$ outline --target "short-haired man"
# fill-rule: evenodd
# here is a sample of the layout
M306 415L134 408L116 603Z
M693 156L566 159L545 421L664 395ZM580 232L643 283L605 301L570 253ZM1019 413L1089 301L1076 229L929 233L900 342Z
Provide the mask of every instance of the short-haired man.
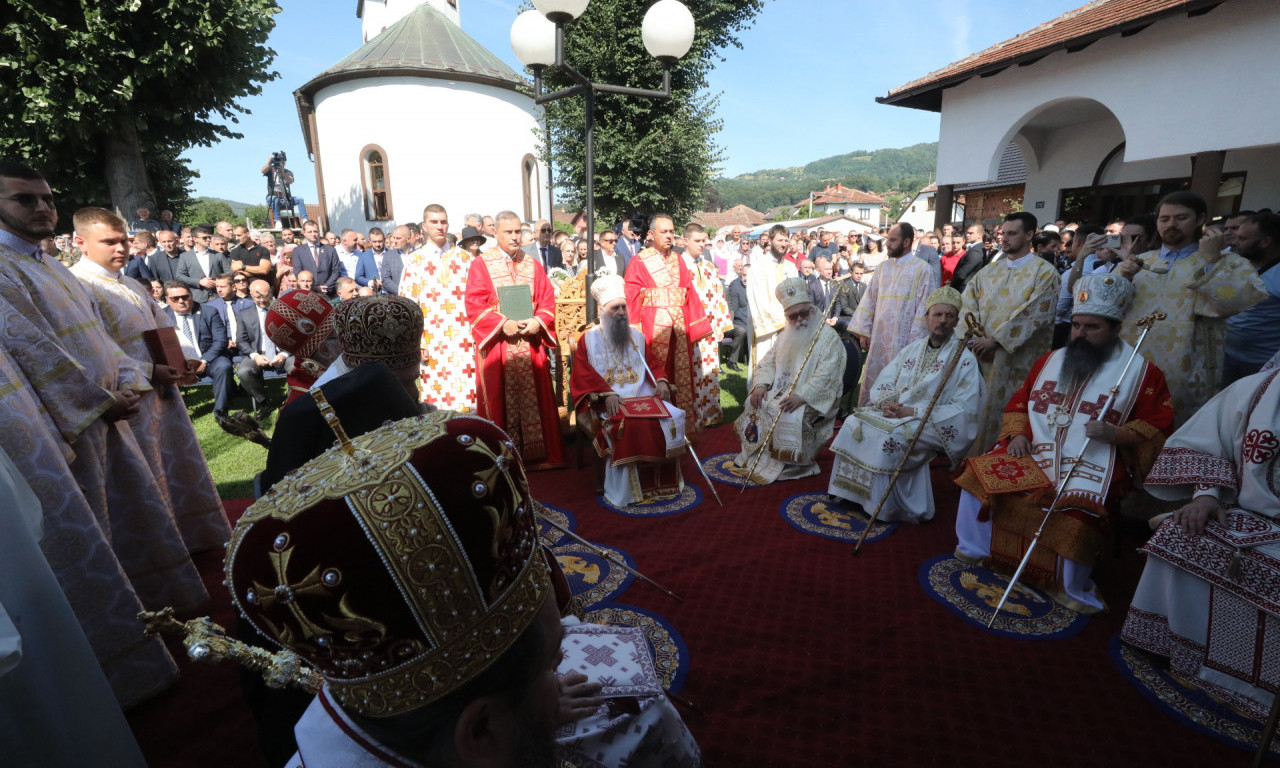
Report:
M180 263L183 251L178 235L168 230L161 230L156 234L158 249L149 256L147 260L148 268L154 279L163 282L177 280L177 270Z
M386 246L386 238L381 228L375 227L369 230L368 237L369 249L360 253L354 277L359 287L369 287L372 294L383 293L396 293L395 289L398 285L398 273L391 281L389 286L382 280L382 271L389 255Z
M252 306L241 308L237 314L237 346L242 357L236 367L236 374L242 386L252 399L255 415L259 418L265 418L269 411L269 403L264 384L264 374L268 369L282 374L292 367L288 354L276 346L266 330L266 317L273 300L270 284L260 279L250 283L250 294Z
M668 418L633 417L623 406L623 400L650 398L658 394L658 385L648 373L657 370L661 362L649 355L644 334L630 326L623 279L615 274L596 278L591 289L596 302L600 323L583 334L576 347L570 381L572 403L585 423L595 425L592 433L597 451L606 460L603 495L610 504L619 508L678 495L684 487L678 458L685 452L685 428L688 415L664 397Z
M236 244L229 252L227 257L230 263L231 271L244 271L253 278L259 278L271 282L275 270L271 260L270 254L265 247L255 242L248 227L240 223L233 228L233 234Z
M638 233L633 231L630 219L624 219L617 229L618 239L617 249L624 262L624 271L630 264L631 259L641 251L642 245Z
M554 293L542 265L519 247L521 219L509 210L497 214L498 247L471 260L466 281L465 304L475 346L477 413L508 430L527 466L545 468L563 465L560 422L552 385L549 356L556 350ZM499 299L498 286L528 286L532 317L507 316Z
M749 361L748 347L753 327L745 281L747 270L742 258L733 258L732 265L735 277L726 287L725 292L728 309L732 322L732 328L725 331L725 337L731 341L725 365L731 371L738 371L744 359L744 351Z
M1005 406L993 453L1034 460L1055 487L1077 461L1090 471L1075 471L1021 579L1026 583L1046 589L1055 600L1080 613L1096 613L1106 609L1091 580L1092 565L1112 546L1111 519L1119 514L1119 503L1133 485L1140 483L1173 424L1173 411L1162 371L1139 354L1130 368L1125 369L1135 350L1120 337L1121 320L1134 291L1130 282L1112 275L1098 274L1083 277L1075 288L1079 299L1074 308L1070 344L1038 358ZM1016 488L988 494L970 465L956 481L963 488L957 514L957 558L969 563L983 561L993 570L1011 574L1021 561L1032 538L1025 533L1036 530L1045 515L1042 488ZM1023 249L1022 234L1007 227L1004 241L1017 252ZM1111 391L1117 393L1110 412L1099 413Z
M595 251L596 267L597 271L606 274L615 274L621 276L625 275L627 260L617 250L617 245L619 241L619 235L611 229L598 234L599 248Z
M342 277L337 281L336 296L339 301L349 300L357 296L360 287L354 278L346 277Z
M719 373L721 341L733 322L726 298L724 288L716 267L710 259L707 233L699 223L687 223L683 231L686 247L681 257L692 278L694 287L698 294L711 325L712 332L697 343L697 363L694 381L695 413L691 414L691 420L703 427L721 423L723 416L719 395L720 388Z
M984 239L985 235L985 227L980 223L970 224L966 229L963 242L965 251L963 256L955 263L950 285L963 294L968 282L987 262Z
M160 231L169 231L179 235L183 226L175 219L171 210L162 210L159 215Z
M552 243L553 228L550 222L546 220L539 220L535 226L535 241L521 247L527 254L538 259L546 270L563 266L563 255L561 249Z
M838 252L838 246L833 240L832 233L824 230L819 234L819 242L811 247L807 255L808 259L812 262L819 256L825 256L829 259L833 259Z
M1280 350L1280 265L1280 220L1280 216L1271 213L1249 215L1238 227L1235 252L1250 261L1258 273L1267 291L1267 297L1250 308L1227 319L1223 376L1223 386L1229 385L1240 378L1257 373L1266 362Z
M779 285L789 277L798 277L796 266L786 258L790 242L788 230L782 224L776 224L760 239L767 249L767 255L752 261L746 277L747 294L750 314L753 324L750 363L753 367L765 358L778 335L787 324L784 310L776 292ZM739 241L749 250L748 238L742 237ZM741 227L735 227L735 231L740 231Z
M296 273L297 286L299 290L312 291L315 289L314 282L315 281L313 273L307 270L303 270Z
M217 312L204 310L193 298L193 291L182 282L165 283L166 312L175 328L190 370L194 374L211 378L213 383L215 417L225 418L230 403L232 383L232 364L226 328Z
M228 347L233 350L233 356L241 354L235 350L238 336L237 313L242 309L253 304L251 299L239 297L235 289L235 277L229 273L225 273L215 278L215 290L217 295L202 306L203 311L216 311L227 327Z
M215 288L214 279L216 275L229 271L229 262L224 254L212 249L213 233L206 227L201 226L194 229L195 249L182 254L175 273L176 279L190 289L193 301L201 305L213 297Z
M360 253L358 244L360 235L353 229L347 228L342 230L339 242L335 249L342 269L342 276L354 279L357 269Z
M970 451L976 455L987 451L999 438L1004 407L1037 361L1050 350L1061 280L1056 268L1032 253L1031 246L1037 225L1035 217L1026 211L1007 215L1002 225L1004 258L989 264L972 277L963 294L962 317L972 314L985 331L985 337L972 339L968 344L978 359L987 392L985 409L980 417L980 430Z
M698 342L711 335L711 322L705 311L691 271L682 258L672 250L675 231L671 216L660 214L650 218L650 231L655 246L642 250L631 260L626 272L626 295L629 315L640 323L650 355L659 365L653 370L659 395L673 402L686 413L694 414L697 394L695 383L701 368ZM686 428L695 434L701 425L695 417Z
M140 207L136 209L137 218L130 223L129 228L134 231L143 231L154 232L159 231L162 227L161 223L150 216L151 212L147 207Z
M331 298L335 293L337 279L342 276L342 266L334 247L320 241L320 229L315 221L307 221L302 224L304 242L296 247L292 256L295 272L307 271L313 273L316 291Z
M929 335L906 346L872 384L869 405L856 409L845 421L831 446L836 456L827 493L854 502L870 514L889 489L890 476L901 467L901 472L877 519L916 523L933 519L935 510L929 464L936 455L944 454L954 466L963 459L977 431L977 412L984 395L977 360L954 333L959 320L961 295L946 286L930 294L928 314ZM922 431L905 465L901 457L911 433ZM958 363L944 383L943 374L958 355ZM926 423L923 413L932 401L934 405Z
M733 426L741 444L741 450L734 460L733 472L747 477L751 484L758 485L810 476L819 473L815 455L831 438L842 388L841 383L846 364L846 353L836 332L822 321L821 313L810 303L807 283L797 276L782 281L775 290L777 300L783 309L786 325L759 363L753 367L750 392L745 409ZM785 249L783 238L778 237L779 244Z
M148 259L156 252L156 235L147 230L141 230L135 233L133 242L137 250L135 254L131 254L123 273L127 276L148 284L153 277L148 265Z
M927 334L927 299L934 289L932 271L929 265L910 254L916 233L909 223L902 222L890 228L885 241L887 258L874 272L870 284L858 305L849 329L857 338L864 353L863 386L859 394L858 405L864 406L870 403L870 387L902 348Z
M1149 358L1165 372L1173 399L1175 427L1180 426L1217 392L1222 373L1226 319L1253 306L1267 297L1267 289L1250 260L1238 254L1224 253L1221 233L1215 230L1203 231L1208 209L1202 196L1186 191L1167 194L1157 206L1157 225L1162 245L1159 251L1128 255L1114 273L1132 281L1137 291L1122 332L1129 343L1135 343L1140 330L1134 327L1137 320L1157 310L1165 312L1168 318L1153 325L1144 349Z

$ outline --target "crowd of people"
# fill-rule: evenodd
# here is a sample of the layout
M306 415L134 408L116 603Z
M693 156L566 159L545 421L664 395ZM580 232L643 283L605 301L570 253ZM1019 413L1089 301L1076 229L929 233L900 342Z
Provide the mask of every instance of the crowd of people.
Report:
M372 753L379 763L547 764L556 748L607 765L698 765L698 748L637 651L635 687L585 675L566 637L581 634L626 644L625 632L577 622L553 561L540 548L525 472L564 466L560 389L603 462L600 493L617 508L669 498L685 487L679 463L701 431L718 424L721 369L747 378L732 470L749 486L820 475L819 451L836 454L827 489L853 510L887 521L920 522L936 515L930 462L945 456L962 490L956 518L956 558L1010 572L1035 545L1028 533L1047 514L1052 524L1022 578L1079 613L1106 610L1090 573L1122 508L1159 526L1123 638L1166 657L1203 684L1249 701L1268 701L1255 670L1202 664L1211 633L1205 608L1211 583L1236 612L1262 610L1238 577L1214 571L1226 550L1252 575L1280 573L1280 554L1266 540L1234 541L1228 523L1274 517L1280 308L1280 215L1246 211L1212 222L1204 200L1186 191L1166 196L1152 215L1104 224L1041 224L1030 212L1011 213L989 232L981 223L920 233L905 222L873 232L711 231L661 213L604 230L592 242L508 211L466 215L455 233L443 205L427 205L419 223L332 234L305 220L300 235L224 223L186 227L142 209L132 223L101 207L77 211L70 236L58 237L55 201L41 174L22 163L0 162L0 418L1 478L44 509L41 548L115 697L128 707L170 685L177 670L162 642L139 634L133 616L143 608L191 611L209 598L188 554L228 543L228 588L242 615L241 638L280 643L310 663L326 684L316 698L250 692L263 746L275 761L297 750L309 766ZM202 376L213 384L216 416L229 420L236 380L259 417L279 410L257 502L231 531L178 388ZM560 328L557 301L573 280L591 295L597 314L587 328ZM1229 638L1236 659L1263 659L1252 636ZM284 404L271 402L264 378L278 372L289 382Z

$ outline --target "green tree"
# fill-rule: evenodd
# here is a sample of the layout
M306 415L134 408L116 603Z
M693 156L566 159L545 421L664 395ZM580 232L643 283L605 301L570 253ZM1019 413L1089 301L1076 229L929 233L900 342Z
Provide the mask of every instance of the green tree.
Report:
M205 225L211 227L219 221L227 221L234 224L238 219L229 203L224 200L202 197L198 197L182 210L180 215L174 214L184 225L193 226Z
M279 8L271 0L10 0L0 36L0 155L27 160L43 172L59 195L63 214L85 204L110 204L131 219L137 207L184 209L195 173L179 156L186 148L242 136L225 125L246 112L236 101L260 93L262 84L279 76L268 69L275 53L265 46Z
M267 227L270 210L264 205L250 205L245 208L243 216L248 217L253 227Z
M728 46L742 47L735 34L748 26L764 0L684 0L698 26L692 49L672 67L670 102L600 92L595 98L595 202L597 217L614 222L637 209L651 212L664 211L682 220L700 205L722 153L711 141L721 124L713 117L716 99L706 93L707 77L720 50ZM645 51L641 38L641 22L649 4L623 0L593 0L582 15L566 27L565 59L594 82L656 88L662 83L661 65ZM546 105L551 132L550 150L565 207L572 210L585 206L584 98L570 97ZM544 86L552 91L573 84L563 74L549 69L544 74Z

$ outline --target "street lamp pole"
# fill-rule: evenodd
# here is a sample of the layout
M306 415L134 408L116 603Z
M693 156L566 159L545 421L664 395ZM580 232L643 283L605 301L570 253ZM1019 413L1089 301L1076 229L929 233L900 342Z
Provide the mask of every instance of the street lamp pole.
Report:
M671 98L671 65L687 52L692 43L695 29L692 15L679 0L659 0L646 13L641 28L646 49L662 63L663 79L662 91L592 82L564 58L565 25L585 11L589 0L534 0L535 10L528 10L518 16L512 26L511 41L516 57L533 71L535 103L541 105L582 94L585 102L584 138L585 204L587 223L588 260L585 278L587 319L595 316L595 302L590 290L596 268L594 189L594 161L595 93L602 92L666 100ZM566 75L575 84L549 93L543 93L542 71L552 66ZM548 160L551 154L549 122L548 118Z

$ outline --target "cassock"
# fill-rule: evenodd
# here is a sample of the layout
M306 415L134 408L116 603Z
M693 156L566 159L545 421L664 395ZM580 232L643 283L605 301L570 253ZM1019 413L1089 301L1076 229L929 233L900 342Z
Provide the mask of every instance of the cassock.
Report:
M1139 355L1122 381L1119 376L1134 350L1122 340L1111 356L1082 387L1070 387L1061 374L1065 348L1042 355L1006 407L993 454L1005 454L1011 439L1021 434L1031 441L1031 456L1053 486L1032 491L1014 489L988 497L971 465L956 480L963 490L957 515L958 553L969 559L988 557L989 568L1011 574L1022 559L1062 476L1079 456L1083 467L1072 476L1057 510L1053 513L1021 579L1046 589L1057 601L1078 612L1091 613L1106 609L1090 578L1092 566L1111 541L1109 516L1118 514L1120 500L1129 493L1134 480L1144 478L1169 431L1174 413L1162 372ZM1096 419L1116 381L1120 390L1106 420L1139 440L1131 446L1120 446L1100 440L1090 440L1084 454L1086 422Z
M1208 495L1222 504L1227 524L1219 524L1212 515L1203 535L1186 533L1168 518L1142 550L1149 556L1121 632L1122 640L1168 659L1173 672L1261 719L1265 717L1280 679L1274 664L1275 634L1280 625L1276 586L1280 581L1280 441L1280 370L1243 377L1208 402L1169 439L1146 478L1145 490L1158 498L1174 502Z
M784 310L775 293L778 285L786 279L798 277L798 272L794 263L785 258L778 260L774 259L770 253L752 260L746 276L746 290L753 330L750 355L749 375L756 365L760 364L776 341L777 335L786 325Z
M230 539L230 525L185 405L177 386L170 384L139 400L140 412L129 424L152 470L161 493L168 501L188 551L201 552L224 544ZM168 315L152 301L146 288L136 280L113 273L87 259L81 259L70 271L84 283L92 297L95 311L104 328L127 356L136 362L149 374L152 369L151 357L143 337L144 332L173 325Z
M1167 314L1167 318L1154 324L1143 350L1166 374L1175 409L1175 426L1181 425L1217 392L1221 377L1227 318L1249 308L1267 296L1265 286L1251 262L1236 254L1226 253L1211 267L1199 249L1190 255L1171 261L1163 260L1155 250L1139 257L1153 268L1141 270L1132 280L1136 292L1121 332L1128 343L1135 343L1141 330L1135 322L1157 309Z
M706 315L691 273L678 253L670 251L665 254L648 247L635 256L628 265L626 272L626 299L629 316L639 322L646 339L650 357L658 363L653 368L654 375L668 382L676 406L686 413L696 413L695 383L701 368L697 343L712 334L711 321ZM693 418L687 426L692 433L698 431L701 425Z
M466 284L465 305L475 349L477 413L505 429L519 448L527 468L547 468L563 464L559 415L553 391L549 357L556 350L554 292L542 266L517 249L514 260L497 247L472 260ZM536 337L510 342L502 336L502 325L507 319L499 309L497 288L512 285L530 285L535 317L542 325Z
M1034 363L1050 349L1061 279L1054 267L1033 253L1016 260L1002 259L983 268L970 279L964 291L960 318L966 318L970 312L983 327L987 337L998 344L991 362L979 361L986 388L985 408L979 418L979 432L970 449L971 455L979 455L989 450L999 437L1002 415L1011 395L1023 382Z
M858 401L859 406L869 405L870 399L870 385L876 381L880 373L906 345L927 335L927 297L938 287L932 282L933 274L929 265L909 254L895 259L887 259L874 272L866 292L855 311L849 331L870 339L863 363L863 382Z
M846 353L838 335L816 315L809 322L819 324L817 341L802 370L797 370L804 358L810 339L805 339L793 361L778 365L778 348L775 343L754 371L748 392L761 385L770 388L759 409L753 409L749 402L733 426L743 448L733 461L744 475L753 470L750 482L757 485L809 476L820 472L815 458L818 451L832 436L846 361ZM790 392L793 381L795 394L804 400L805 405L785 414L778 403ZM776 418L776 423L766 451L764 441Z
M976 359L955 334L939 348L932 348L927 337L914 342L903 349L873 383L869 405L856 409L845 421L831 446L836 456L827 493L861 504L869 514L884 496L891 474L898 468L908 443L917 431L921 433L878 517L884 521L919 522L933 518L935 510L928 462L941 453L954 465L963 459L977 431L977 412L983 397L983 384ZM887 402L898 402L915 409L915 416L900 418L884 417L881 406ZM923 413L939 388L946 369L957 354L961 356L943 387L927 423L920 423Z
M723 416L720 400L721 389L719 380L720 344L726 331L732 330L733 322L729 309L724 287L715 265L703 259L692 260L686 255L682 255L685 264L692 274L694 284L711 325L711 333L697 343L697 367L695 373L695 413L690 417L698 426L707 427L720 423Z
M424 314L424 328L421 348L426 358L421 367L420 397L423 402L430 402L440 407L461 412L477 411L476 388L475 351L466 301L468 276L472 261L471 252L456 247L443 252L429 242L406 257L398 293L416 301Z
M591 409L600 421L593 443L599 455L608 458L605 475L604 496L612 505L619 507L673 497L684 489L678 458L685 452L685 412L669 403L663 403L656 398L654 384L645 369L645 362L652 368L657 362L651 353L647 362L642 350L646 350L644 335L634 328L630 329L631 343L625 350L616 350L609 343L602 328L596 325L583 334L576 346L570 380L571 396L577 411ZM633 406L625 407L611 420L603 414L604 400L610 393L622 398L646 398L642 403L655 414L642 413ZM655 418L657 406L670 416Z

